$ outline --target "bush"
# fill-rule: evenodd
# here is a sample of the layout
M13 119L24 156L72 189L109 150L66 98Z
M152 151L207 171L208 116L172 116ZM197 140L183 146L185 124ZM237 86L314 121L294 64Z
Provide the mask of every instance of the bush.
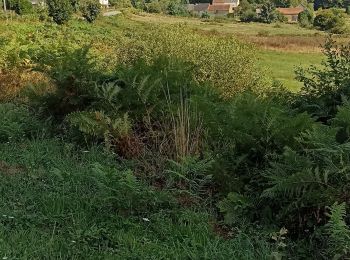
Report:
M255 11L253 10L248 10L241 12L240 16L240 20L243 22L253 22L257 21L257 15Z
M146 5L146 11L152 13L162 13L162 8L159 2L156 0L157 1L153 1L147 4Z
M260 90L266 87L266 83L255 63L255 52L249 45L241 43L232 37L214 37L207 35L196 33L182 25L172 26L159 26L151 27L146 31L141 31L131 35L132 40L126 42L124 46L117 51L121 61L131 64L133 60L143 59L147 62L157 57L164 55L187 62L193 65L195 69L195 77L197 81L203 83L208 82L218 88L224 97L228 98L245 89L254 88L258 85Z
M278 16L276 10L276 8L273 3L267 2L263 4L261 8L261 12L259 16L259 18L262 22L266 23L270 23L275 22Z
M72 6L69 0L47 0L48 12L50 17L52 17L54 22L60 25L61 25L69 21L71 17L72 11Z
M314 19L313 14L310 10L306 9L304 11L298 14L298 22L300 26L305 28L309 27L313 25L313 21Z
M167 8L167 12L169 15L173 15L184 16L188 14L188 10L187 12L186 7L184 4L171 1L168 5Z
M97 1L93 0L87 0L89 1L85 1L81 6L81 8L82 16L90 23L94 22L100 13L101 11L101 6Z
M277 11L275 11L276 15L276 21L283 23L286 23L288 20L288 18L284 15L281 13Z
M214 154L217 155L214 170L214 177L221 188L222 192L232 191L237 192L251 191L256 189L255 183L262 179L261 170L268 165L275 155L281 153L285 146L296 147L297 143L295 139L304 131L313 125L313 120L306 114L301 114L295 115L287 108L272 100L258 97L250 93L235 96L229 103L216 102L212 103L207 100L199 103L199 106L204 115L203 122L208 132L210 143L214 149ZM257 129L257 125L262 126ZM212 100L216 100L213 96Z
M13 4L13 8L18 15L28 14L32 12L33 9L32 6L31 2L27 0L16 0Z
M350 76L349 66L350 62L350 45L341 46L337 46L333 40L330 37L324 47L324 54L326 55L326 59L323 63L324 69L313 66L306 70L299 68L297 71L297 79L304 84L301 90L301 97L297 98L296 105L300 110L307 111L321 121L326 122L337 113L337 107L343 103L344 99L350 96L349 88Z
M210 18L210 14L206 11L202 13L201 16L202 19L209 19Z
M340 34L345 32L345 19L342 13L341 13L335 9L326 9L328 10L323 10L318 12L314 20L314 26L321 30Z

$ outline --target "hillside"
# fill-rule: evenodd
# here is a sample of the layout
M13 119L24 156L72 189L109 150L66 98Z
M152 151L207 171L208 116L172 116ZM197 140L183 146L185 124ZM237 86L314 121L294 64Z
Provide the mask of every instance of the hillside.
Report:
M0 258L7 259L333 259L347 259L350 251L349 205L350 133L349 84L350 80L349 43L346 35L326 39L326 34L288 24L232 23L228 20L204 22L199 19L155 15L125 13L111 17L100 17L91 24L74 15L69 22L58 25L48 18L39 20L37 16L15 16L11 19L0 18L0 185Z

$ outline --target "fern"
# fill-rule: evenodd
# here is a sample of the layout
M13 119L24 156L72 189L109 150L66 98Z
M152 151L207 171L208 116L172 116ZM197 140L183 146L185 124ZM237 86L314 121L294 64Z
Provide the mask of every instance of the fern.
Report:
M92 136L99 138L104 139L105 143L108 147L117 140L126 136L130 134L132 125L126 113L123 117L111 118L103 113L104 112L95 111L93 112L74 112L67 116L66 120L71 126L76 127L83 133Z
M329 220L326 226L326 232L328 236L328 244L327 253L334 259L348 259L350 256L350 229L347 225L344 220L346 216L346 212L345 203L337 204L339 203L335 203L330 207L328 208L330 212L328 214Z

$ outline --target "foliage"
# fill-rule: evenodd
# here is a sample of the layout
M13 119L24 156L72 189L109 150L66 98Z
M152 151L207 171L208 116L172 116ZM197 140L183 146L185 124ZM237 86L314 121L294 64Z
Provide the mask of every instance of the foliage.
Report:
M350 253L350 229L345 221L346 215L346 207L345 203L339 204L335 203L330 207L328 208L329 212L328 214L329 220L326 226L327 235L329 236L328 240L327 251L328 255L334 259L338 259L347 258Z
M0 142L0 174L2 178L0 208L4 215L0 222L0 252L10 258L82 258L207 259L236 259L327 258L348 256L348 202L350 154L350 118L348 66L349 48L328 42L325 49L327 60L322 67L315 67L307 71L299 70L298 78L305 84L301 93L289 93L277 83L267 89L261 72L255 70L254 53L249 46L226 35L189 29L184 26L151 26L118 18L103 18L93 25L76 20L63 27L35 21L19 27L20 22L9 23L9 30L0 33L1 87L12 87L18 75L38 73L44 77L32 82L26 98L0 105ZM49 120L55 126L47 130L37 118ZM41 127L55 139L43 139ZM169 2L160 1L162 12ZM25 102L26 106L19 105L18 101Z
M183 157L179 163L170 159L169 165L166 171L167 177L167 187L171 188L175 188L179 193L183 193L188 194L196 198L209 199L206 198L208 189L212 183L212 176L208 174L209 171L213 162L213 161L209 159L201 160L197 157Z
M324 52L326 59L323 63L323 67L319 68L320 67L311 66L308 70L298 69L297 72L297 79L302 82L304 85L301 90L301 97L296 103L298 107L311 113L322 121L326 121L335 115L337 110L338 105L342 104L343 97L349 97L349 80L350 49L349 45L337 46L334 41L330 38L325 45Z
M145 7L147 12L154 13L160 13L162 12L162 8L160 3L156 0L155 1L151 1L151 2L146 4Z
M243 22L253 22L258 20L258 18L256 12L253 10L249 10L245 11L242 11L240 15L240 20Z
M167 13L170 15L176 15L183 16L188 15L188 11L186 10L186 6L182 3L180 1L180 3L173 1L171 1L167 7Z
M202 19L209 19L210 18L210 14L206 11L202 13L201 16Z
M56 88L52 91L36 94L34 87L28 94L31 98L33 106L37 106L43 114L53 116L57 119L62 119L66 115L72 112L88 107L92 103L91 96L95 89L95 82L98 78L98 74L93 58L89 56L89 46L76 50L71 50L66 46L62 46L55 52L49 52L43 49L38 55L38 62L37 69L46 73L52 79L56 86Z
M0 106L1 123L0 126L0 142L17 141L27 137L32 137L31 135L35 134L35 132L39 130L41 126L36 118L33 117L29 112L27 108L10 103L1 103Z
M72 6L69 0L48 0L47 3L49 16L52 17L53 21L58 24L61 25L67 22L68 22L71 17L72 10Z
M84 1L82 5L81 4L80 9L84 18L90 23L94 22L100 13L101 11L101 6L97 1L91 0L86 0L88 1Z
M300 26L305 28L309 27L313 25L314 18L314 14L308 9L305 9L304 11L298 14L298 22Z
M261 11L259 16L261 21L265 23L270 23L274 22L277 18L276 8L273 3L269 2L265 2L261 7Z
M314 19L314 26L320 29L320 30L327 31L340 34L345 32L345 20L344 15L337 10L335 9L328 9L326 10L322 10L318 12L317 13Z
M276 14L276 21L283 23L284 23L288 22L288 18L284 15L281 13L277 11L275 12Z
M222 91L222 97L228 98L232 96L236 93L259 85L259 89L266 87L266 83L265 79L255 64L255 52L249 45L241 43L233 37L213 37L206 35L196 33L182 25L174 26L162 26L150 27L146 32L142 31L131 35L132 40L128 42L119 49L121 60L127 64L141 58L148 62L156 57L166 56L182 60L194 66L194 74L197 81L201 83L209 82Z
M222 192L246 192L251 195L250 191L256 189L255 183L261 179L261 169L267 166L277 153L281 153L285 146L294 147L298 145L295 138L299 136L304 131L311 128L313 124L313 120L306 114L294 114L287 108L270 100L248 93L236 96L229 104L218 102L213 103L208 100L201 100L199 106L203 110L205 115L203 124L208 130L209 139L215 154L217 155L213 170L216 174L213 175ZM258 129L256 125L260 126Z
M28 14L32 12L32 5L30 1L26 0L17 0L11 5L13 5L12 7L18 15Z
M315 10L322 9L336 8L340 8L345 7L348 2L347 0L316 0L314 3L314 8Z

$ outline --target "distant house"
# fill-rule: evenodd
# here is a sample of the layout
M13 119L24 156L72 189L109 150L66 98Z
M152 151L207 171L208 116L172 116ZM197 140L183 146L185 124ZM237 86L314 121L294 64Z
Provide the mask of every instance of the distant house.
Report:
M201 16L203 12L208 12L208 8L210 4L211 3L199 3L195 4L188 4L187 6L187 10L192 13L196 15Z
M288 22L292 22L290 23L296 22L298 21L298 17L299 13L303 12L306 9L302 6L297 6L299 7L289 8L277 8L277 11L284 15L288 20Z
M239 3L239 0L213 0L212 4L209 6L208 10L209 14L216 16L226 16L229 14L234 12L234 8L238 7Z
M100 4L105 7L108 7L109 3L109 1L107 0L99 0Z
M230 13L234 13L233 12L234 9L232 4L215 4L211 5L210 5L208 9L209 14L211 14L215 16L226 16Z
M229 14L234 12L234 8L238 7L239 3L239 0L213 0L212 4L208 3L204 3L192 4L187 5L187 10L195 14L200 16L202 13L207 12L212 16L225 16Z

